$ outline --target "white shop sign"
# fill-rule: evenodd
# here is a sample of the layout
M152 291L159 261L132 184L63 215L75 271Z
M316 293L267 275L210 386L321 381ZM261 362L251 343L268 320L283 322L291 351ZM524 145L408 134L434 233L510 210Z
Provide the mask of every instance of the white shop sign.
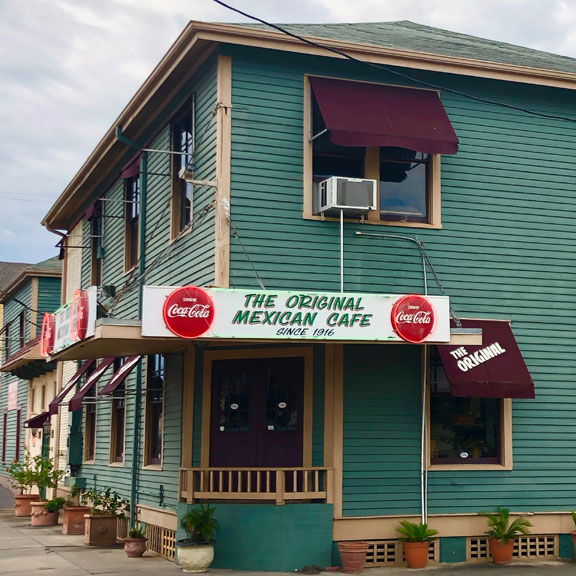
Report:
M166 313L168 323L176 314L178 322L190 320L195 323L209 314L205 311L210 308L209 328L200 330L199 338L218 339L295 340L376 341L404 341L393 329L391 316L394 305L406 295L363 294L359 293L330 293L299 291L273 291L203 288L192 288L205 294L210 305L196 303L196 298L183 298L183 303L167 306ZM164 305L168 297L181 287L172 286L144 286L143 298L142 337L178 337L167 326L164 313ZM425 322L434 322L430 332L421 342L437 343L450 341L450 327L449 298L441 296L421 296L433 310L432 318L424 319Z

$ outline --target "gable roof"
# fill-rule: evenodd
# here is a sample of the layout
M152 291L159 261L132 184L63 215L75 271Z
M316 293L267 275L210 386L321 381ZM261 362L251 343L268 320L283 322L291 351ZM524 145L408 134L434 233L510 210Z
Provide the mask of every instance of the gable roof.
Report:
M6 283L2 284L2 273L3 265L13 263L0 262L0 304L9 300L14 294L25 282L28 278L37 277L60 277L62 274L62 263L57 256L45 260L35 264L17 264L18 268L12 266L13 274Z
M264 25L216 23L190 21L176 40L109 129L45 216L41 223L50 230L69 230L83 212L96 198L98 189L106 179L111 183L111 171L121 166L134 151L116 137L115 129L119 125L128 138L138 142L157 116L159 103L167 100L221 44L239 45L329 57L341 58L323 47L333 48L364 60L385 65L556 87L576 90L576 59L433 28L406 21L382 23L338 24L287 24L286 29L322 46L311 45Z
M317 24L283 24L278 26L296 35L359 43L369 46L385 47L422 53L489 62L576 74L576 59L551 53L423 25L404 20L393 22ZM260 30L272 30L269 26L261 24L234 24L240 27L247 27Z
M0 289L5 290L13 281L20 273L23 269L31 265L26 263L6 262L0 262Z

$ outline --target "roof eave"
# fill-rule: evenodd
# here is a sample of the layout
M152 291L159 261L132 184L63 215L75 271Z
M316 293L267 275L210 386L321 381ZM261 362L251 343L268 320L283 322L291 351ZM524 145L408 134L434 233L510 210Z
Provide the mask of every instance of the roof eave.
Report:
M163 87L167 85L171 74L182 65L183 60L194 56L205 57L220 43L226 43L338 58L344 57L322 48L308 44L277 31L257 29L229 24L190 21L183 31L115 121L43 219L42 224L49 229L69 230L71 225L87 205L90 195L102 180L105 167L117 164L126 153L126 145L118 141L115 135L116 126L122 126L124 133L130 138L137 141L149 124L146 108L155 108ZM392 66L471 76L576 90L576 74L477 60L404 50L316 37L304 36L308 40L370 62ZM84 195L80 202L75 198L81 189Z

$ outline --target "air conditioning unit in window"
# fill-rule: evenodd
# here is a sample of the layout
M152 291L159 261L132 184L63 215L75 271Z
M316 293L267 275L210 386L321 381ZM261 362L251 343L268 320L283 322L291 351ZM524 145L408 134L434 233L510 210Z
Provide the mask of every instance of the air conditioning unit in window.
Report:
M376 193L376 181L369 179L363 179L340 177L332 177L319 183L318 188L318 202L319 212L326 216L339 216L342 210L345 217L357 217L376 209L377 202Z

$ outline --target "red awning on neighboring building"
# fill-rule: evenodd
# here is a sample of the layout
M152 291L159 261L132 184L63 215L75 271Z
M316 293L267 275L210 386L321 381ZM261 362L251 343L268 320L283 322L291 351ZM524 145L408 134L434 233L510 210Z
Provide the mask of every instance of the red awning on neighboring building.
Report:
M99 393L101 395L108 395L113 393L116 389L126 378L137 364L141 360L142 356L132 356L127 358L124 364L115 372L110 380L102 389Z
M94 364L95 360L91 359L85 361L67 384L54 399L50 402L49 407L49 415L58 414L58 408L61 403L64 399L70 392L79 380L90 367Z
M24 422L24 427L30 429L43 428L44 424L49 421L50 417L50 412L47 411L33 417L25 421Z
M458 139L436 91L400 87L362 82L355 82L326 78L310 77L310 84L332 143L343 146L376 146L399 147L430 154L455 154L458 149Z
M437 346L450 385L451 395L461 397L506 398L535 398L534 385L508 322L495 320L461 320L463 328L481 328L484 342L481 346Z
M122 168L120 176L123 180L129 178L139 175L142 151L140 151L132 157L126 165Z
M71 399L69 403L69 411L75 411L81 409L82 404L82 400L86 395L98 381L108 368L113 362L115 358L104 358L82 386Z

